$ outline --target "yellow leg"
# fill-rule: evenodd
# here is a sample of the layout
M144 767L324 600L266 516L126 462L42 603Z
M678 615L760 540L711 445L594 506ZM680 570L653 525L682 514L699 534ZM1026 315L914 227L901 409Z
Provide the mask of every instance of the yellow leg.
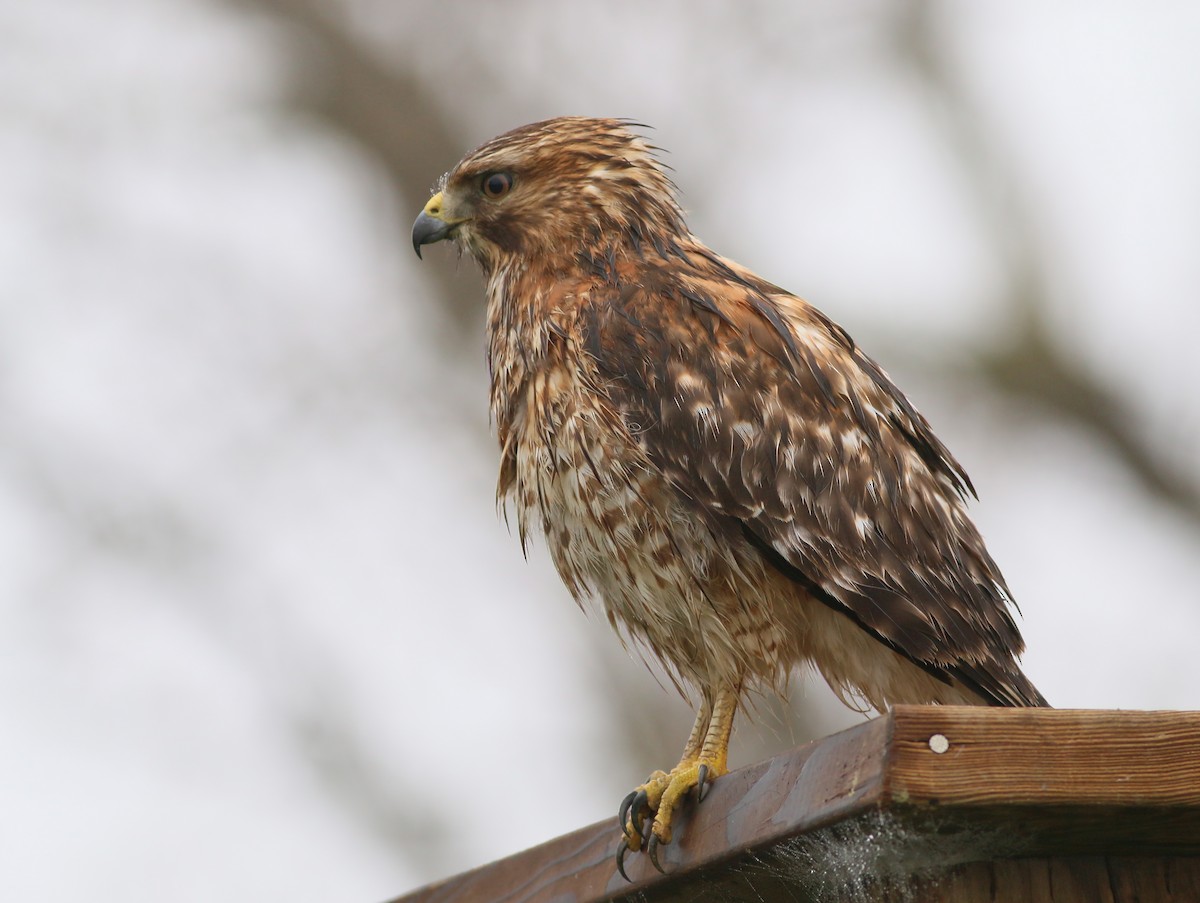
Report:
M660 843L669 843L672 835L671 823L674 812L688 792L695 787L702 797L705 784L728 772L727 762L728 746L738 702L736 690L723 689L717 693L699 754L683 761L670 773L668 782L660 798L651 832Z
M668 773L661 771L654 772L645 783L625 799L620 809L620 822L625 833L624 841L618 853L618 866L623 873L623 857L628 850L638 850L647 845L653 862L658 865L655 849L658 844L670 842L672 834L671 823L675 811L692 788L698 788L698 795L702 798L705 784L727 772L727 749L738 702L737 688L723 688L716 693L712 701L705 700L700 709L679 763ZM645 822L652 814L653 820L649 836L645 832Z

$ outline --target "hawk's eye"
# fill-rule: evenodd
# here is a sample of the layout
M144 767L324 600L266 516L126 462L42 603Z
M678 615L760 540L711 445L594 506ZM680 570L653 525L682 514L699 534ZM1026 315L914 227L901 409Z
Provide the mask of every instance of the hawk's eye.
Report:
M511 175L502 172L486 174L481 181L481 189L484 195L492 199L502 198L511 189L513 182Z

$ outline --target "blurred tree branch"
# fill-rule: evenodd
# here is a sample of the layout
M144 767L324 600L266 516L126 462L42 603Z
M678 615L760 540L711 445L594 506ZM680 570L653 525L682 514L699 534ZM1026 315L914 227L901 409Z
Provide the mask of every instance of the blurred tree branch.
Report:
M314 115L336 133L345 135L380 163L400 201L399 210L416 212L425 202L434 178L467 146L436 102L410 73L387 66L344 26L338 5L295 0L237 0L241 7L266 13L282 25L299 30L306 38L293 53L295 107ZM430 877L440 872L450 849L445 822L428 798L397 782L396 772L380 768L361 731L345 719L345 707L331 694L332 676L314 652L304 653L304 669L323 690L285 708L284 719L298 750L334 798L375 838L397 855L403 855L418 874ZM421 271L433 290L407 302L427 306L434 312L446 360L456 360L465 339L483 323L476 281L456 279L451 268L430 266Z
M1137 414L1097 375L1098 369L1081 365L1065 352L1048 327L1045 314L1052 304L1047 277L1050 268L1040 252L1032 217L1010 169L995 149L964 91L962 81L954 76L942 51L936 24L937 6L929 0L908 0L904 15L898 19L895 47L900 60L916 73L942 116L942 125L981 198L978 205L994 246L1003 251L1011 284L1008 301L1012 315L1008 331L996 331L994 342L964 361L944 361L939 367L953 376L974 376L994 391L1026 403L1051 418L1078 426L1099 440L1150 495L1182 512L1200 529L1200 487L1194 474L1182 474L1163 458L1138 422Z
M386 771L379 766L376 753L361 742L361 734L343 714L353 708L341 702L334 671L314 667L315 655L306 657L311 678L304 699L291 706L287 713L293 738L331 794L356 817L357 824L368 831L396 856L403 856L417 874L436 875L444 872L451 845L452 831L441 811L430 798L431 788L425 786L416 794L411 781L398 781L394 770Z
M411 211L413 219L427 200L434 180L468 148L469 141L455 128L437 97L430 94L413 73L386 63L347 27L339 4L297 0L238 0L240 5L266 12L278 21L304 33L309 43L296 54L295 105L325 122L335 132L346 135L381 164L400 200L401 211ZM456 351L470 330L481 329L482 307L478 285L473 276L464 284L448 267L426 267L421 275L432 283L435 296L419 301L434 308L443 318L442 342Z

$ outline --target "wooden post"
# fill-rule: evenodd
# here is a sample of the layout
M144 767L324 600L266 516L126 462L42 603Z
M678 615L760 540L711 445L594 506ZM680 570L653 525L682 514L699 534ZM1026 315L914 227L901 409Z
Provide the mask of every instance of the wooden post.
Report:
M664 901L706 900L967 903L1026 901L1064 903L1200 903L1200 712L1136 712L902 706L867 723L730 774L716 781L704 802L681 812L675 842L659 851L667 875L656 872L644 855L627 856L628 883L616 872L614 855L620 835L614 817L521 853L415 891L393 903L588 903L613 900Z

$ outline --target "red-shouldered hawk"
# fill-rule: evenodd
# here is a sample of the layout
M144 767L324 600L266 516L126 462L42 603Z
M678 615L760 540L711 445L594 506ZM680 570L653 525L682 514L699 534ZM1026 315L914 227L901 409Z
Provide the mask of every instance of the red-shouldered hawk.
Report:
M844 700L859 699L881 710L895 703L959 703L1038 707L1047 703L1014 661L1023 648L1004 579L967 514L963 497L974 489L963 469L903 394L840 326L808 303L710 250L690 232L654 150L626 121L570 117L530 124L494 139L468 155L447 174L413 226L413 246L452 239L478 263L486 280L491 406L501 451L498 497L514 501L522 544L531 528L541 527L558 572L576 600L597 599L617 631L650 652L698 702L699 714L678 766L655 774L622 803L619 867L626 852L670 842L672 814L686 794L723 774L734 712L748 690L781 690L794 667L811 662Z

